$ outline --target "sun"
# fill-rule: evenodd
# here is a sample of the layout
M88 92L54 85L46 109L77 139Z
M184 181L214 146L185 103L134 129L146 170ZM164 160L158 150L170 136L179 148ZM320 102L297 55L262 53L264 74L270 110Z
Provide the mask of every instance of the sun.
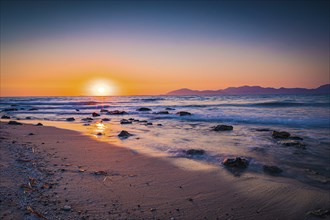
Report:
M97 91L100 95L104 95L105 91L106 91L105 88L101 86L102 87L98 87L97 90Z
M97 96L110 96L115 95L116 91L116 87L114 83L112 81L103 79L97 79L99 80L94 80L88 83L87 89L88 91L88 95Z

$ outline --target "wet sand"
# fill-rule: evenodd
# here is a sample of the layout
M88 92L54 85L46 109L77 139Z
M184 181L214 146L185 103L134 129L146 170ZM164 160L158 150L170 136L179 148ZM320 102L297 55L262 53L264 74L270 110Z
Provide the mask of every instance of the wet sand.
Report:
M318 219L310 211L321 209L329 211L330 201L329 191L305 185L297 181L281 177L259 175L255 173L244 173L238 177L233 175L222 167L199 170L199 171L181 168L165 159L150 157L125 148L98 141L74 131L45 126L23 125L9 125L2 122L0 133L1 148L0 177L0 215L1 219ZM326 219L330 219L327 214Z

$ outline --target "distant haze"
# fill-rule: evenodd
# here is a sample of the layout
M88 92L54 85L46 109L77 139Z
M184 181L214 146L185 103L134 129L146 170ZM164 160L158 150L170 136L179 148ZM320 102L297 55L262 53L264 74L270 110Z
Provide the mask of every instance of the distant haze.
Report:
M36 96L91 95L87 88L92 81L98 80L111 81L116 91L113 95L159 95L178 88L204 89L215 90L244 85L259 85L264 87L313 88L329 83L329 1L145 1L1 1L1 69L0 96Z

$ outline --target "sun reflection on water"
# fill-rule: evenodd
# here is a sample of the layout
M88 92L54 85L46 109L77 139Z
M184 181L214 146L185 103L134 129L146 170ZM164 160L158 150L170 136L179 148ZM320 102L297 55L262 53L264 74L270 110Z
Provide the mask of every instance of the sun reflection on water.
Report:
M104 132L106 127L102 122L98 122L94 125L96 125L95 130L95 134L98 135L102 135Z

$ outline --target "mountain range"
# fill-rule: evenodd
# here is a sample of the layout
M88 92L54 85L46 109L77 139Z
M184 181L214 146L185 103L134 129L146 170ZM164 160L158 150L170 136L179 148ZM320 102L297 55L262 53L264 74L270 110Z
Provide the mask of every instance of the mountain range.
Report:
M300 88L277 88L279 89L268 87L252 86L230 87L227 88L222 90L193 90L185 88L172 91L167 93L166 95L240 95L257 94L255 95L262 94L330 94L330 84L326 84L314 89Z

